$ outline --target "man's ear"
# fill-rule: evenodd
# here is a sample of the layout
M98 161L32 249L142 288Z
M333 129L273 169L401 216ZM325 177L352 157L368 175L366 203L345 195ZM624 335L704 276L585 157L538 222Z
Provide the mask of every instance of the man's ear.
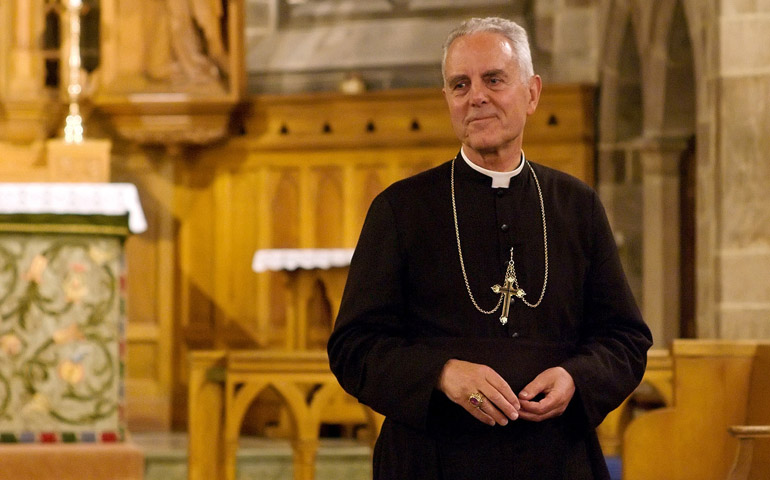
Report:
M530 95L527 111L527 115L532 115L535 111L539 102L542 86L542 81L540 75L533 75L530 79L529 83L528 88Z

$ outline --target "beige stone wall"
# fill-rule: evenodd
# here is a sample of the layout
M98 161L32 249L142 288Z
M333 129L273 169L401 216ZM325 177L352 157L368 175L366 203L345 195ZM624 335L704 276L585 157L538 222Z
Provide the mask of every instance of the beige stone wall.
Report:
M768 133L770 129L770 50L770 2L742 0L619 0L602 2L597 15L607 24L598 28L603 35L600 76L599 188L621 242L628 242L633 226L626 215L630 205L641 206L642 307L661 347L679 334L678 298L677 255L677 213L679 172L677 152L686 149L684 140L693 132L696 137L696 167L695 300L698 337L763 338L770 336L770 240L770 204L765 199L770 172ZM624 170L636 171L636 158L641 158L641 187ZM641 94L639 110L633 109L634 87ZM631 31L634 43L629 47L624 35ZM638 67L630 61L634 54L638 55ZM633 128L635 117L642 128ZM629 271L633 285L635 271Z
M532 3L534 22L531 33L531 42L534 48L541 53L541 62L538 66L539 72L548 82L565 83L581 83L596 84L598 80L599 64L599 55L601 51L601 29L603 9L601 3L595 0L541 0Z
M770 180L770 48L770 1L733 0L723 2L719 27L718 106L716 111L718 139L717 183L718 201L715 214L718 226L716 258L718 335L722 337L770 337L770 203L767 198Z

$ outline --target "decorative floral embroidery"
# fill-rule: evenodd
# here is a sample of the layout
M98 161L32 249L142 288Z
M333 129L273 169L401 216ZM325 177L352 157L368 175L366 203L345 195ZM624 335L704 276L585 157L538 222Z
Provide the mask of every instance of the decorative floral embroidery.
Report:
M101 248L96 245L91 245L89 248L89 256L96 265L101 266L113 260L114 258L115 252L105 249Z
M57 344L62 344L78 340L85 339L79 328L77 323L72 323L67 327L60 329L53 333L52 337L53 341Z
M68 383L72 385L76 384L82 381L85 375L85 369L83 364L69 359L65 359L59 363L57 370L59 377Z
M123 315L119 280L122 275L122 243L119 237L70 235L30 235L5 233L0 238L0 432L11 432L15 435L32 432L41 435L45 432L85 432L122 430L121 352Z
M88 289L83 280L83 275L79 273L71 272L64 281L64 290L66 294L66 301L72 303L79 303L88 293Z
M12 357L18 355L21 350L22 346L21 340L16 335L12 334L6 334L1 336L0 337L0 348L7 356Z
M24 277L27 281L37 283L38 285L42 284L43 280L43 274L48 264L48 260L45 256L38 254L33 258L29 268Z

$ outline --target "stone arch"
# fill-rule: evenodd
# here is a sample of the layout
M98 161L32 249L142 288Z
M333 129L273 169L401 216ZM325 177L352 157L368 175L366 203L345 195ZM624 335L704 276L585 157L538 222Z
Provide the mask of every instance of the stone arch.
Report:
M611 3L607 21L605 48L600 76L601 94L599 113L599 155L600 191L617 236L620 251L630 282L655 337L657 346L664 347L680 334L681 275L680 192L680 159L688 148L688 140L696 131L696 95L694 50L690 41L692 31L689 25L687 5L681 0L663 0L651 2L631 2L618 0ZM691 241L685 247L688 252L695 252Z
M686 211L682 211L682 178L691 179L695 176L681 174L683 165L689 166L688 139L695 134L695 100L696 92L693 64L693 54L684 6L680 0L663 0L655 3L650 11L649 41L643 54L644 72L643 86L644 96L644 146L641 152L643 203L643 308L656 335L658 346L668 346L673 339L682 336L682 301L691 302L691 298L682 299L682 285L683 277L682 262L694 249L694 238L685 235L683 240L682 218L691 218L694 214L694 205L686 203Z
M629 4L625 2L613 2L609 9L603 53L599 76L600 83L598 113L598 189L616 235L620 254L631 288L639 300L642 294L641 241L641 226L637 220L641 215L641 188L637 147L643 131L642 85L641 62L638 45L638 19L635 20Z

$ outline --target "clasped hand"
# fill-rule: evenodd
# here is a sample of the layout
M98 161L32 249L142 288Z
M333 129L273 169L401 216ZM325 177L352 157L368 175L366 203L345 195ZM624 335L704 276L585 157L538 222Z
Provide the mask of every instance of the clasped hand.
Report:
M505 380L494 370L488 366L455 359L451 359L445 364L438 381L437 387L451 400L464 408L478 420L491 426L497 425L507 425L508 421L520 418L531 421L541 421L561 415L566 409L574 394L575 386L571 375L562 367L549 368L538 375L516 395ZM481 393L485 398L479 407L472 405L469 400L470 395L477 392ZM538 401L532 401L541 394L544 396Z

